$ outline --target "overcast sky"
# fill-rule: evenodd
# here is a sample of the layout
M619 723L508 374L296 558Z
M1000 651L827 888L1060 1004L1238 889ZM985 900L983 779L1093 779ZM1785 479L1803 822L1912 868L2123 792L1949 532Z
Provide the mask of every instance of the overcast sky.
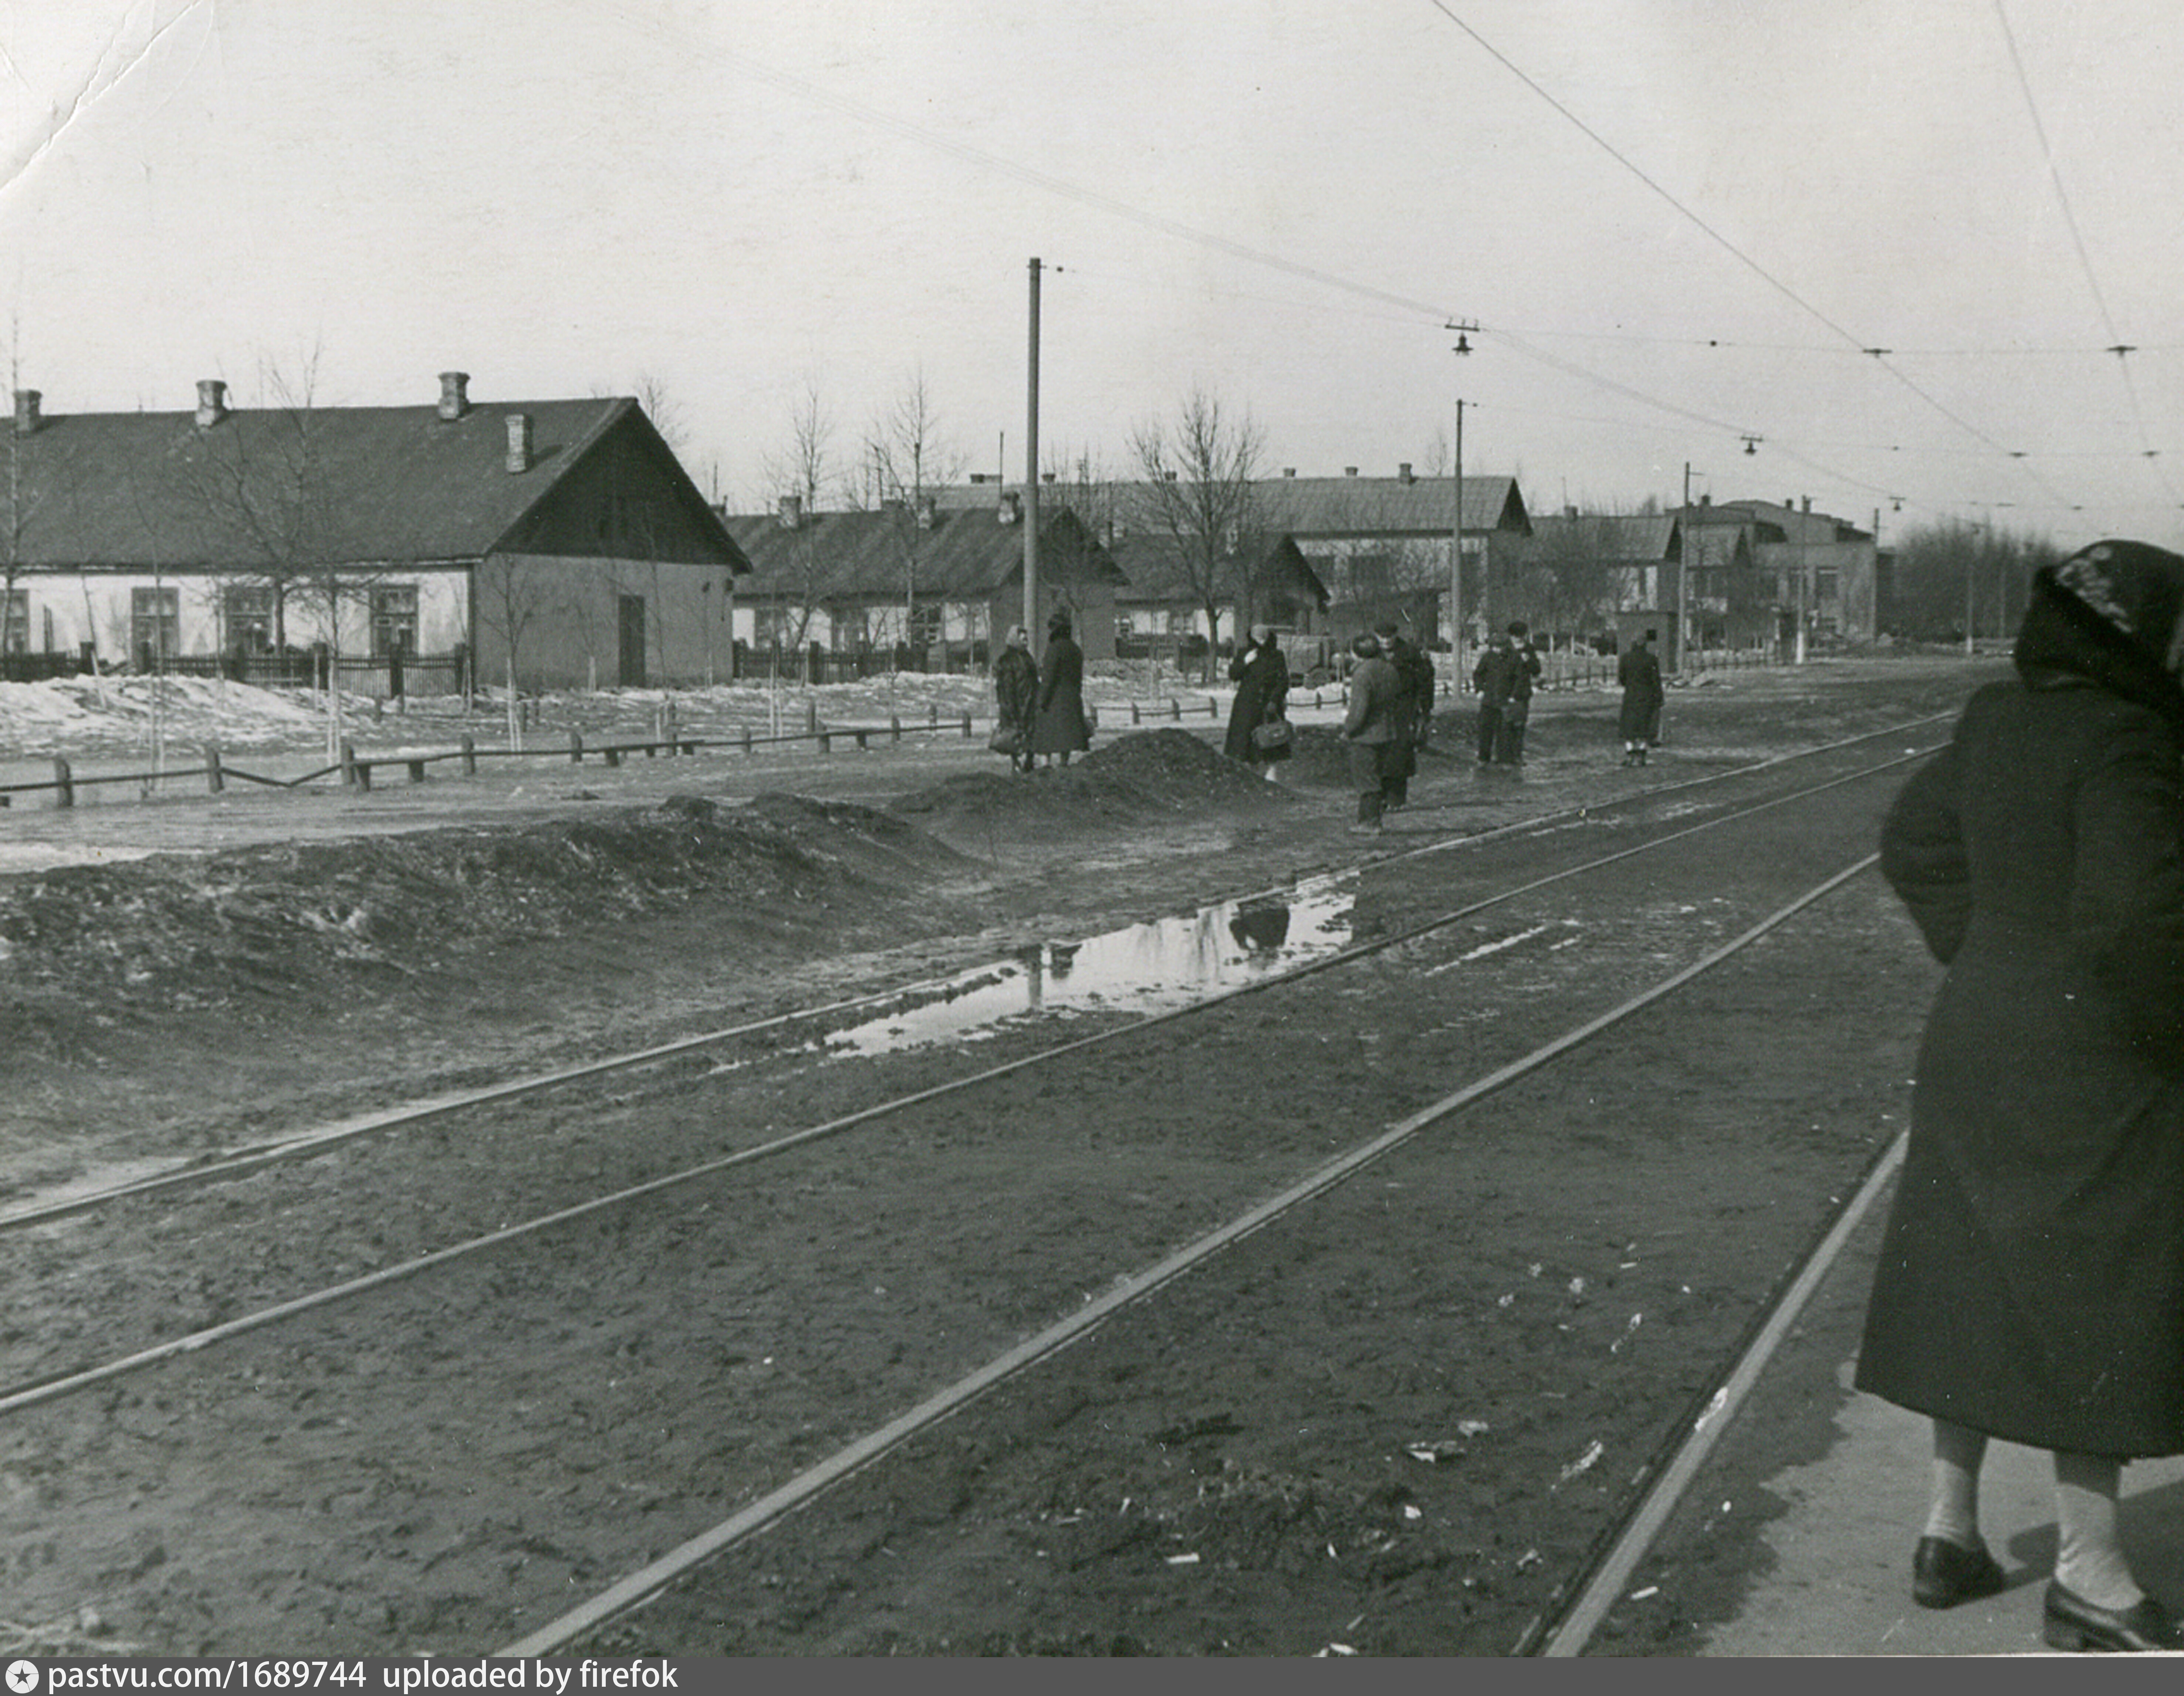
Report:
M1950 514L2076 541L2107 533L2184 544L2184 150L2177 145L2184 6L2145 0L1104 0L1075 6L956 0L0 0L0 284L20 376L52 412L190 406L197 378L221 376L246 405L313 360L321 402L430 403L441 370L466 370L479 401L657 392L693 475L743 510L761 506L807 385L833 419L841 460L921 371L946 441L971 468L1023 470L1028 259L1043 259L1042 455L1127 473L1131 432L1201 387L1262 430L1270 472L1445 467L1461 397L1467 471L1517 475L1535 510L1680 499L1685 471L1716 499L1797 498L1888 533ZM1478 325L1461 360L1449 321Z

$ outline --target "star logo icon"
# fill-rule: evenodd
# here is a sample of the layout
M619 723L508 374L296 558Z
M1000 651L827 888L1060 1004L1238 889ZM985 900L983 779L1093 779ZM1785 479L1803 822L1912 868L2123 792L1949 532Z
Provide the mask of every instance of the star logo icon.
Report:
M26 1660L16 1660L8 1665L5 1676L7 1691L13 1696L27 1696L38 1689L41 1681L40 1669L32 1662Z

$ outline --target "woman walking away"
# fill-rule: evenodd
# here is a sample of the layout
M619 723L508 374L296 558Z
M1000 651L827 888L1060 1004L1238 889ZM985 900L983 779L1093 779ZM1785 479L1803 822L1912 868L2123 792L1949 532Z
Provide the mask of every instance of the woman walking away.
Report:
M1658 737L1663 690L1660 664L1650 645L1652 632L1644 631L1618 659L1618 678L1622 691L1618 729L1624 744L1624 767L1646 765L1648 751Z
M1224 742L1224 753L1231 759L1251 766L1270 779L1275 778L1274 763L1290 757L1291 749L1285 744L1261 747L1252 734L1262 724L1284 719L1289 682L1288 660L1267 624L1251 626L1248 642L1231 660L1228 674L1237 687Z
M994 679L997 700L998 728L1015 733L1015 745L1011 756L1012 771L1027 773L1034 766L1030 742L1039 687L1038 668L1029 652L1028 631L1020 624L1009 630L1005 648L994 664Z
M1047 767L1052 767L1058 754L1061 765L1067 766L1072 753L1089 748L1083 702L1083 652L1072 639L1072 623L1067 611L1057 611L1050 617L1048 645L1040 667L1037 717L1032 731L1031 752L1045 756Z
M2184 557L2142 544L2109 540L2038 572L2014 650L2015 679L1984 687L1968 703L1948 747L1906 784L1883 827L1881 867L1947 972L1919 1056L1908 1149L1869 1304L1858 1386L1932 1419L1931 1506L1913 1560L1914 1599L1936 1609L1997 1593L2006 1580L1981 1537L1976 1506L1980 1470L1990 1437L2053 1451L2059 1546L2043 1606L2045 1641L2061 1649L2147 1650L2184 1649L2184 1628L2161 1602L2143 1593L2117 1537L2120 1470L2125 1459L2184 1453Z
M1360 795L1357 821L1349 828L1351 834L1378 834L1383 830L1386 764L1396 733L1396 717L1403 693L1395 667L1383 656L1377 639L1369 633L1354 637L1351 649L1358 661L1349 679L1350 703L1342 734L1348 744L1352 786Z

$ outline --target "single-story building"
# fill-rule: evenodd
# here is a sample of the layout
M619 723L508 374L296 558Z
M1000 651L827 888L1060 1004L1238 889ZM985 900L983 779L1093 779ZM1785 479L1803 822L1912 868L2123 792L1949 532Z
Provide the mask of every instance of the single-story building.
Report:
M194 412L44 414L38 390L17 391L12 426L0 434L0 566L8 579L0 611L2 669L25 669L32 655L149 669L214 669L265 681L306 680L337 664L346 687L454 689L512 681L523 689L705 682L725 661L734 579L749 563L633 399L474 403L465 372L443 372L436 404L230 408L224 382L201 381Z
M1117 592L1117 635L1128 642L1190 636L1218 644L1234 641L1251 624L1264 622L1301 636L1320 633L1329 600L1329 592L1292 538L1283 535L1266 540L1247 557L1231 559L1217 575L1214 600L1218 614L1217 628L1209 629L1206 600L1173 537L1140 532L1118 536L1112 548L1126 582Z
M739 591L735 635L755 655L819 648L838 655L905 650L921 668L941 661L980 664L1022 616L1025 516L1019 493L997 489L991 502L946 506L933 497L859 510L815 511L797 494L781 497L773 513L728 516L725 526L754 568ZM1113 656L1117 594L1124 577L1115 560L1067 505L1040 504L1038 577L1043 611L1069 610L1075 639L1089 659ZM1045 646L1044 620L1032 633L1034 653Z

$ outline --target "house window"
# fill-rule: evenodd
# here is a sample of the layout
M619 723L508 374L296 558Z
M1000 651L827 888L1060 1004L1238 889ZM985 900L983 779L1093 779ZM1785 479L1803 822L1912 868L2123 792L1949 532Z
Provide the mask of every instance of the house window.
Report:
M371 651L373 657L382 657L396 652L415 656L418 651L418 591L415 584L381 586L372 589L370 597Z
M908 613L907 639L911 647L932 646L942 639L942 612L939 605L914 605Z
M1816 601L1825 605L1832 604L1837 600L1839 594L1839 573L1836 568L1822 567L1816 570L1814 578Z
M159 669L166 659L179 651L179 589L173 587L134 588L131 591L131 648L139 668L147 672Z
M1134 617L1132 614L1118 612L1115 619L1115 633L1118 639L1128 639L1135 635Z
M20 654L28 651L29 612L29 593L27 589L14 589L7 592L4 612L5 626L5 652Z
M270 586L228 586L222 590L223 650L229 653L265 653L272 647L273 591Z

